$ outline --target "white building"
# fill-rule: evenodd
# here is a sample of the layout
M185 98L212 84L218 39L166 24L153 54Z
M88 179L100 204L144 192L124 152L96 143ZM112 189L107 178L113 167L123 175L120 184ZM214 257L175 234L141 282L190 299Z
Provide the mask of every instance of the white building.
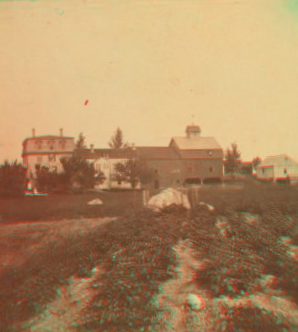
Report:
M93 164L96 171L103 173L106 179L102 184L94 186L97 188L102 189L110 189L114 188L123 189L131 189L130 183L122 182L124 181L119 182L114 180L115 168L116 163L123 163L131 159L135 158L136 154L135 150L131 148L109 149L95 149L92 144L90 149L75 150L76 155L85 159L89 162ZM135 187L139 189L139 186Z
M35 171L35 165L38 164L49 166L51 169L55 169L60 173L63 169L62 165L60 162L60 157L71 157L75 148L75 141L74 137L69 137L63 136L63 131L64 130L60 129L60 135L51 135L35 136L35 129L32 129L32 137L26 138L23 142L23 151L22 155L23 161L23 165L27 167L27 177L29 177L31 172L34 177Z
M268 157L258 166L256 170L257 178L263 180L267 180L275 182L278 180L286 180L288 177L292 183L297 182L298 178L298 163L288 156L286 155L282 155L278 156L274 156Z

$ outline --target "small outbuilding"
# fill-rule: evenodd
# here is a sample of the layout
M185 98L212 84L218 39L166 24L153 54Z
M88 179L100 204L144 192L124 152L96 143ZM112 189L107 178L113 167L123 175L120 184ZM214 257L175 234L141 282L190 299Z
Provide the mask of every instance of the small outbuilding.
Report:
M288 180L291 184L298 181L298 163L287 155L285 154L278 156L272 156L268 157L257 167L256 172L257 178L261 180L276 182Z

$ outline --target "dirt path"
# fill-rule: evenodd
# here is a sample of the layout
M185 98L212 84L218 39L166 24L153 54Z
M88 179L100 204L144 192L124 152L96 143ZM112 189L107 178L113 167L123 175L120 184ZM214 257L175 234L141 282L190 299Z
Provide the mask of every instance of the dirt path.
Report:
M80 321L80 311L87 306L92 294L88 288L99 275L103 273L97 266L92 272L92 276L89 278L79 278L71 277L70 280L69 287L63 287L58 290L56 299L48 304L45 310L39 315L33 319L26 322L23 326L26 332L37 331L48 332L52 331L61 332L70 332L75 330L75 322Z

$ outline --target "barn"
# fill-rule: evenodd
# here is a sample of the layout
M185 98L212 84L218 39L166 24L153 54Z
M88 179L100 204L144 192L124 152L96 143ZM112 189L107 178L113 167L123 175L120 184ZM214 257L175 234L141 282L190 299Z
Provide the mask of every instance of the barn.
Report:
M287 155L285 153L284 155L274 156L267 157L257 168L256 173L258 179L263 180L275 182L283 181L288 179L292 183L297 182L298 176L298 163Z
M186 137L173 137L168 147L139 147L136 149L138 158L146 162L148 168L154 169L155 174L154 187L155 189L187 184L197 184L215 182L221 182L223 175L223 150L214 137L202 137L200 126L192 125L186 128Z
M198 126L192 125L186 128L186 137L173 137L170 142L169 146L161 147L150 146L112 149L94 149L93 145L88 149L76 150L75 154L85 159L94 164L96 170L104 173L106 180L100 187L104 189L119 188L130 188L130 184L113 181L115 170L115 164L124 162L130 159L135 159L139 160L149 169L153 170L154 178L150 184L139 184L138 187L157 189L179 186L186 184L199 184L211 182L221 182L223 174L223 151L221 147L213 137L201 137L201 131Z

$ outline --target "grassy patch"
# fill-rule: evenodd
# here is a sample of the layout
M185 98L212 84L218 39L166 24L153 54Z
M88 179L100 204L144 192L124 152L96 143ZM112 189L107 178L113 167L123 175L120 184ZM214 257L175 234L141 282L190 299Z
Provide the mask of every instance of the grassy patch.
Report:
M0 198L0 214L2 222L29 221L41 221L82 218L91 218L123 215L142 206L142 193L138 191L134 192L130 191L124 192L88 192L84 194L56 194L46 197L33 197L29 196L20 198ZM90 206L86 203L96 198L103 200L103 206Z

